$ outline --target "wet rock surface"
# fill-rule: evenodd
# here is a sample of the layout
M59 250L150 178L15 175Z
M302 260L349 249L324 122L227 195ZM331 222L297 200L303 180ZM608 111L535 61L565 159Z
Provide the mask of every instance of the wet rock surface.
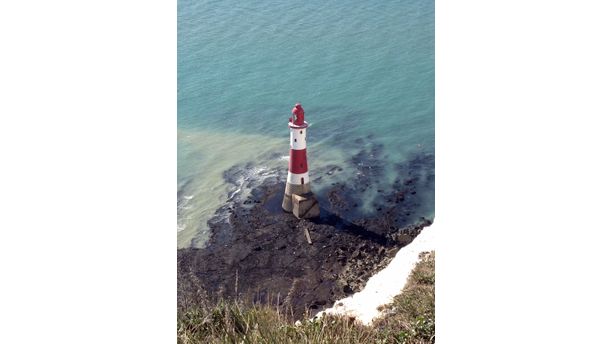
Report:
M292 310L295 317L300 317L306 312L310 315L332 305L334 301L361 290L370 277L388 264L398 250L416 237L422 228L431 224L430 219L416 218L412 214L419 205L418 194L422 187L433 181L433 157L420 157L397 168L408 171L395 181L391 189L379 190L373 182L382 172L383 167L376 155L382 147L374 146L359 153L352 162L359 173L324 190L314 190L321 203L321 216L313 220L299 220L289 213L284 213L280 207L285 183L279 176L283 173L270 173L265 180L259 179L260 185L252 185L244 175L245 167L236 167L225 172L225 179L238 187L253 187L247 199L238 199L235 192L228 195L228 201L209 222L211 237L206 248L187 248L178 250L178 294L179 304L190 294L204 291L209 295L230 298L238 297L255 302L268 303ZM370 216L358 216L359 195L369 189L379 193L375 199L377 212ZM321 179L342 172L342 167L331 165L316 173ZM305 229L309 232L312 244L307 243Z

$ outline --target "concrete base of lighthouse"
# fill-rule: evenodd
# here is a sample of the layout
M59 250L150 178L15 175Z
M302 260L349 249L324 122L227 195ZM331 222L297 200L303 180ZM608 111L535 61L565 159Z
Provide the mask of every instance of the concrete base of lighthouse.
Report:
M287 212L292 212L297 218L307 218L318 217L320 214L320 209L315 196L311 191L309 183L301 184L296 184L286 183L282 206L283 210Z
M311 193L310 185L309 183L301 184L296 184L286 183L286 184L282 206L283 210L287 212L292 212L293 208L292 196L293 194L302 195L306 194Z
M293 211L294 216L300 219L311 218L318 217L320 214L320 210L318 202L312 193L302 195L292 195Z

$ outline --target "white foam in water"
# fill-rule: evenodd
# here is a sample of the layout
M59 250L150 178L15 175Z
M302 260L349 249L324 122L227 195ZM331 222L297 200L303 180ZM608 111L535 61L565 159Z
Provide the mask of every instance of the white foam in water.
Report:
M237 199L243 199L251 194L252 189L248 188L247 185L250 182L255 182L255 184L259 184L267 178L276 176L276 171L270 167L266 166L260 166L251 168L245 170L243 175L240 176L236 184L237 186L235 190L229 195L228 199L232 201L237 194Z
M363 290L348 297L335 302L333 306L318 313L314 318L318 318L325 314L355 317L356 320L366 325L371 325L373 320L382 315L382 312L377 309L381 306L392 302L394 297L400 293L406 284L409 276L419 260L419 253L434 250L435 229L430 228L434 225L423 228L420 234L408 245L399 250L394 258L388 266L369 279Z
M231 200L232 198L233 200L233 197L241 191L242 191L242 188L240 187L238 188L227 198ZM242 182L241 185L243 184Z

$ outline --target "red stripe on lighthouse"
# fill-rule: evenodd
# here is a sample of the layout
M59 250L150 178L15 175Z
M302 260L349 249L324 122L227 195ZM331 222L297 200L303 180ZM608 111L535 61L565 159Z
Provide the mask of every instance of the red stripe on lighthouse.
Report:
M307 160L306 149L298 150L294 150L290 149L289 166L289 170L291 173L298 174L305 173L308 171Z

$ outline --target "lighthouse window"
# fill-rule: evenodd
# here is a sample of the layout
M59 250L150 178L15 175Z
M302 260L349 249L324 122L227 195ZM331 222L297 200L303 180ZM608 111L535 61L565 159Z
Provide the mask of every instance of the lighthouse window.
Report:
M300 134L304 133L302 132L304 131L300 130Z
M294 139L294 142L297 142L297 139Z
M301 184L304 184L304 179L302 176L301 180Z

